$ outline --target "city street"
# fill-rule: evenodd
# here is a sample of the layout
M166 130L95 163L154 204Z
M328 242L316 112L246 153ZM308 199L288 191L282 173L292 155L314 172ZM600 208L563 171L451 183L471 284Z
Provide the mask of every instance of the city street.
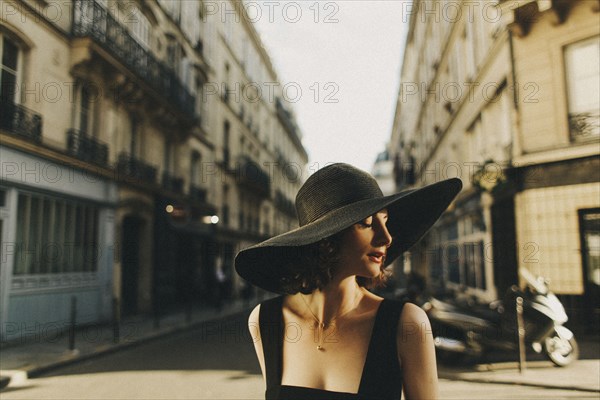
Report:
M13 384L1 394L3 400L18 399L264 399L264 387L243 314L221 321L207 322L196 329L149 342L131 348L52 371L45 375ZM597 398L597 393L549 389L515 385L474 383L460 381L440 380L441 399L574 399Z

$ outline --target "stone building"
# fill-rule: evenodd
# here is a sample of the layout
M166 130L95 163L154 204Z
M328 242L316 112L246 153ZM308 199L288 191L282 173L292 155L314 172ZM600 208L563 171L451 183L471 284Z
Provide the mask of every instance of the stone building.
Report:
M395 168L398 189L420 186L451 177L460 177L465 187L451 208L405 262L411 263L403 270L416 270L427 276L430 284L439 288L464 288L470 293L489 299L496 297L492 258L487 256L492 236L490 227L491 213L489 196L471 183L470 175L490 159L499 165L510 160L512 123L510 117L511 100L510 47L499 15L487 6L492 3L425 1L416 1L403 13L409 27L401 74L401 81L390 146Z
M512 168L507 174L515 186L514 203L516 242L520 244L516 267L524 267L549 279L553 290L560 294L571 314L586 322L597 332L600 318L600 23L600 1L503 1L501 5L504 17L512 35L514 75L516 81L535 83L536 102L526 102L527 93L516 93L518 122L515 132Z
M584 271L595 277L594 272L584 265L597 265L597 250L586 250L597 238L596 214L599 202L598 153L598 48L597 2L527 1L446 2L434 1L415 1L405 14L410 24L401 77L401 84L391 142L398 187L411 187L454 176L460 177L464 184L463 192L410 258L411 267L427 276L431 285L443 289L457 289L486 300L501 296L509 286L519 282L518 269L523 268L551 279L551 289L563 296L572 312L577 307L573 298L584 294Z
M62 330L74 298L79 323L103 322L119 314L164 313L184 305L211 304L213 296L225 293L213 291L218 269L222 269L226 278L232 278L231 259L239 247L288 228L294 222L292 203L307 157L291 112L276 90L273 99L235 98L235 88L253 82L278 82L268 57L250 21L238 18L228 25L227 17L240 12L238 2L173 1L108 0L53 2L3 0L0 23L1 86L0 145L2 168L0 186L0 231L2 239L2 259L0 281L2 338L33 334L49 324ZM224 287L234 297L242 284L229 279Z

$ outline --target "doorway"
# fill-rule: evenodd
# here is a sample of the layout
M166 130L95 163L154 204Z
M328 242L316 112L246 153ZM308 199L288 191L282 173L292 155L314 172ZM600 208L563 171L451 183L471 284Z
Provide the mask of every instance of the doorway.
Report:
M121 311L123 315L129 315L136 314L138 310L139 275L140 245L140 236L142 220L136 217L129 216L124 218L122 229L122 236L121 283Z
M514 197L510 196L503 199L495 201L491 209L493 258L494 262L494 281L497 291L498 297L502 298L508 289L513 285L518 284L518 265L516 241L515 210Z
M597 333L600 328L600 208L586 209L579 210L579 218L581 249L582 262L584 282L584 313L586 324L586 330L591 333Z

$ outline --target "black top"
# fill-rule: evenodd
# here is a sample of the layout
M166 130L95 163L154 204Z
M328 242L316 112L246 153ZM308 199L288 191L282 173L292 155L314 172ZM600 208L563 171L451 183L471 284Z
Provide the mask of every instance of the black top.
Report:
M396 300L384 299L380 304L376 314L365 363L360 382L358 393L338 392L305 387L286 385L281 385L282 369L283 323L282 307L283 295L261 302L259 318L260 331L264 355L266 374L266 400L301 400L305 399L318 400L365 400L369 399L386 400L397 400L401 398L402 383L401 378L401 371L397 356L397 326L404 303Z

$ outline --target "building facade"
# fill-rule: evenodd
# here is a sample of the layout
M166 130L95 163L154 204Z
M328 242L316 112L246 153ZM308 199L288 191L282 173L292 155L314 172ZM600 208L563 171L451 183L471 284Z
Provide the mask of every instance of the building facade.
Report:
M214 172L218 182L215 190L221 197L219 215L222 219L217 226L218 256L217 268L221 268L233 293L239 293L246 285L233 269L233 257L240 249L293 228L297 225L294 198L304 179L308 156L301 142L301 135L289 103L284 99L282 86L256 30L244 7L244 2L216 2L207 17L216 23L210 25L215 29L214 56L211 62L215 70L215 85L206 85L206 91L216 95L218 106L212 116L212 121L216 133L215 148L216 168Z
M103 322L117 316L152 312L159 315L184 305L209 304L225 291L213 292L217 277L226 275L228 293L235 297L242 286L232 271L233 254L241 247L287 228L294 222L291 199L302 182L293 179L296 168L303 168L308 159L288 105L277 97L257 101L247 96L232 99L236 85L278 81L254 28L248 19L233 18L228 26L226 17L240 13L238 2L112 0L52 2L3 1L0 23L1 84L0 147L2 159L1 203L2 265L0 269L2 337L8 339L32 334L37 325L66 323L74 300L79 323Z
M590 331L597 332L600 315L600 24L600 2L594 1L514 2L504 1L501 6L511 33L514 52L514 74L519 82L535 82L538 102L523 102L524 93L517 93L518 124L514 140L513 167L509 174L516 187L514 198L516 239L521 244L518 268L524 267L549 279L553 290L561 295L572 315L589 324Z
M463 289L470 293L489 299L497 297L494 284L492 258L484 256L489 252L492 234L490 227L491 207L489 196L471 183L470 176L487 162L500 165L510 159L510 142L512 133L511 102L510 46L499 15L494 14L494 2L475 3L469 2L415 1L405 14L409 27L401 75L401 81L390 145L398 189L420 186L453 177L460 177L465 187L452 207L406 260L405 270L417 271L426 276L430 285L437 288Z
M595 168L598 162L598 117L597 52L598 25L597 2L528 1L524 2L457 2L415 1L410 12L410 26L402 70L401 85L392 137L397 185L401 187L426 184L432 181L457 176L463 180L464 189L453 205L411 256L411 268L426 275L433 287L457 289L486 300L501 297L508 287L519 282L518 272L521 267L551 279L551 289L565 298L584 295L584 265L596 263L594 256L585 256L584 246L594 245L594 213L598 206L599 178ZM570 95L575 90L582 91L584 97ZM573 57L586 58L585 67Z

